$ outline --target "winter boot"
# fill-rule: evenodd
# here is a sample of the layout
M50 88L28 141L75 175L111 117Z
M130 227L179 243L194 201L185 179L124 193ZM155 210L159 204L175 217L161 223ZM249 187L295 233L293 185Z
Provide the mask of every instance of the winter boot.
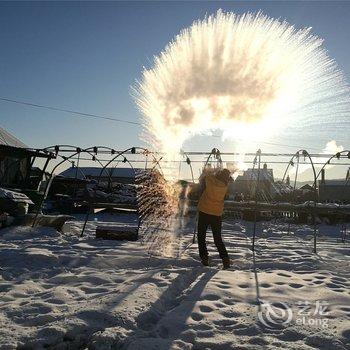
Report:
M223 264L223 268L224 270L230 268L231 263L230 262L230 258L228 257L226 257L222 259Z
M209 258L207 257L203 257L202 259L201 257L201 262L203 266L209 266Z

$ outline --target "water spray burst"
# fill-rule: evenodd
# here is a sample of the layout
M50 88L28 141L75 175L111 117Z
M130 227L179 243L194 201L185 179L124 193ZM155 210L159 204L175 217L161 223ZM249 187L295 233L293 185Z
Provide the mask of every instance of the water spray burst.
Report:
M146 141L166 152L177 152L185 140L193 135L209 129L222 129L226 135L243 137L248 140L272 130L282 126L301 124L315 124L331 118L334 122L349 116L349 89L335 63L322 47L322 39L311 34L310 28L298 30L286 22L282 22L268 17L260 13L237 15L219 10L216 14L193 23L191 27L182 31L155 59L153 68L144 70L141 80L136 88L136 102L144 117Z
M154 61L153 68L144 70L140 81L135 89L136 102L144 118L144 138L151 148L164 152L163 159L170 161L166 166L168 170L164 174L167 180L176 180L177 169L171 169L171 160L180 159L179 152L184 141L195 134L214 129L224 130L223 136L238 136L246 143L269 135L280 127L301 125L309 131L312 125L331 121L340 123L349 117L349 89L335 63L322 47L322 40L311 34L310 28L297 30L286 22L275 20L260 13L239 15L219 11L214 15L193 23L191 27L182 31ZM149 251L169 255L180 249L178 239L182 225L178 222L182 211L177 191L171 183L152 171L141 178L142 188L139 199L142 222L141 232Z

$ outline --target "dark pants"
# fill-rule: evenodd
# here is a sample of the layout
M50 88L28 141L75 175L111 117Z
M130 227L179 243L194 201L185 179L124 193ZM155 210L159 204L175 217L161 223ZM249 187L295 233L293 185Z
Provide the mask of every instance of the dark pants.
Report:
M210 215L199 211L198 216L198 242L199 254L202 259L208 257L208 253L206 243L206 233L209 225L211 227L215 244L219 253L221 259L228 257L228 253L227 252L221 236L222 219L221 216Z

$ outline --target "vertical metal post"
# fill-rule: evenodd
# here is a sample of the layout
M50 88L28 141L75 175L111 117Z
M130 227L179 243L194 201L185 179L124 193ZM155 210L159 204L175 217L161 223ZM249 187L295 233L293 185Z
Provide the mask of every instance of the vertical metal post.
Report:
M76 196L77 184L77 180L78 172L80 164L80 148L79 150L77 162L77 165L76 165L74 181L75 181L73 191L73 198L75 201ZM74 204L72 200L71 202L70 209L70 214L72 214L73 204Z
M296 171L294 181L293 187L292 200L292 204L295 204L295 193L297 180L299 167L299 162L300 158L299 155L299 151L296 155L297 159ZM288 227L288 236L290 232L290 227L291 225L289 220Z
M316 226L315 211L314 212L314 216L313 214L314 222L314 253L317 253L317 230Z
M257 213L258 196L260 177L261 158L261 152L260 148L257 152L258 160L258 169L257 182L255 192L255 201L254 220L253 233L252 248L253 253L255 250L255 245L256 231Z
M38 216L39 216L41 210L45 200L47 196L52 183L54 177L53 170L50 174L50 178L47 182L44 192L43 196L37 209L37 211L33 221L32 226L34 228L36 224Z
M314 165L312 159L310 155L307 151L304 150L303 153L305 158L305 154L309 159L312 166L314 177L314 208L313 212L314 234L314 244L313 251L316 255L317 251L317 233L316 216L316 212L318 196L317 187L317 177Z

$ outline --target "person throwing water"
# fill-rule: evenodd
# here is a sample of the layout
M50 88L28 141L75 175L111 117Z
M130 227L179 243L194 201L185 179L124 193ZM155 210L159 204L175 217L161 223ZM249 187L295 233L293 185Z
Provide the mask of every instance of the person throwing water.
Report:
M228 269L230 266L230 260L225 246L222 240L221 234L222 222L222 215L225 196L227 191L230 178L230 171L227 169L222 169L214 173L209 173L204 175L200 181L202 188L202 193L199 200L198 207L198 227L197 229L199 253L201 261L204 266L209 266L209 261L208 252L206 244L206 233L209 226L210 226L212 231L215 245L223 262L223 269Z

